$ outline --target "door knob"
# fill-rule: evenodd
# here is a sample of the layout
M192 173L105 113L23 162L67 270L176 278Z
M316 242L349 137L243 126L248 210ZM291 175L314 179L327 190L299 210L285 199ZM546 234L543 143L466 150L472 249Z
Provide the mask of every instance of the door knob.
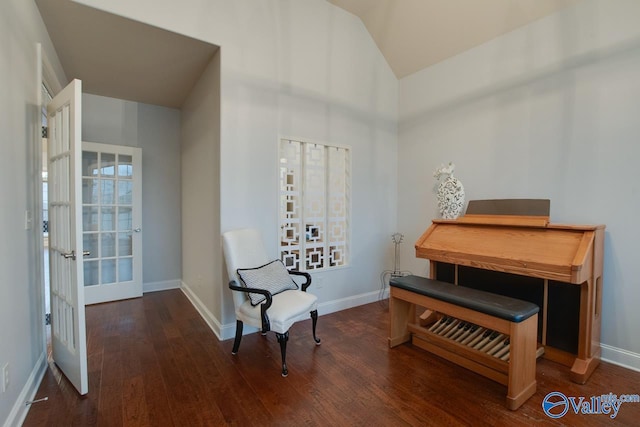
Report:
M133 231L137 233L141 232L141 228L139 227L138 227L133 230Z

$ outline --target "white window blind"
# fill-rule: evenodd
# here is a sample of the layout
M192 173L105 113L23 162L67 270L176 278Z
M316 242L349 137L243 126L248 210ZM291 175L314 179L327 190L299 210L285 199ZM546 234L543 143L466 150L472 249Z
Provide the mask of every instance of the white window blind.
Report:
M281 259L288 269L307 271L343 266L348 264L349 258L351 161L349 148L285 139L280 140L279 188L280 192L280 247Z

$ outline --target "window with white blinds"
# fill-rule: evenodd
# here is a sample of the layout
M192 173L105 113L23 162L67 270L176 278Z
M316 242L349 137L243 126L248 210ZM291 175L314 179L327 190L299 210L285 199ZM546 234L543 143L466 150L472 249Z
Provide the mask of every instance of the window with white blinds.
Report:
M310 271L345 266L349 263L351 161L349 148L285 139L281 139L279 150L279 193L280 249L281 259L288 269L303 271Z

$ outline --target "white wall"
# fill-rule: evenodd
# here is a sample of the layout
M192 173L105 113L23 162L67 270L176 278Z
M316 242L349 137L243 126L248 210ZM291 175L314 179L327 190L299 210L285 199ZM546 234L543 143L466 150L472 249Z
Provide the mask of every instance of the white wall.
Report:
M175 109L83 93L82 101L83 118L82 131L83 141L138 147L142 149L142 216L143 290L148 291L179 287L182 275L181 260L181 212L180 111Z
M313 291L319 298L320 314L339 308L341 299L355 299L371 291L376 298L380 272L390 264L390 236L395 230L397 81L360 21L353 16L322 1L273 2L271 8L246 10L242 30L247 32L241 45L231 49L223 44L222 115L222 231L248 225L262 228L268 251L277 257L278 234L277 173L277 142L280 135L352 146L352 219L351 260L349 268L314 274L316 282ZM233 320L230 294L227 290L224 318L227 323Z
M34 394L46 365L44 333L43 272L37 267L41 240L40 216L35 203L41 164L40 116L38 101L40 84L37 72L39 65L36 52L36 44L41 43L42 49L59 80L64 83L66 79L34 2L21 0L8 0L0 2L0 95L0 144L2 151L0 158L0 192L2 199L0 206L0 223L3 227L0 248L0 368L8 363L9 367L10 384L7 391L0 395L0 425L18 425L26 414L25 402ZM32 228L25 231L25 213L28 209L34 219Z
M269 250L277 257L277 143L281 135L352 146L352 261L350 267L314 275L322 280L322 287L313 289L320 299L320 313L376 299L381 271L392 266L392 245L390 237L396 226L396 196L397 80L359 19L323 0L256 0L172 1L80 0L79 2L221 46L221 128L220 231L249 226L261 228ZM226 274L220 270L215 293L222 292L224 298L220 321L232 334L234 320L231 296L226 283Z
M640 334L636 331L640 321L637 258L640 229L635 218L640 210L640 170L637 165L640 151L640 3L634 0L586 0L574 6L405 78L400 81L399 162L399 229L407 234L410 244L403 246L402 258L405 266L415 273L427 274L427 261L415 259L412 245L438 214L435 200L433 171L442 163L453 161L456 165L455 175L463 182L468 200L491 198L551 198L551 221L558 223L606 223L602 335L603 357L640 369Z
M182 260L183 272L182 281L185 292L219 336L222 307L221 289L219 285L222 257L219 241L220 228L220 50L218 50L185 101L182 108L181 147L182 177Z

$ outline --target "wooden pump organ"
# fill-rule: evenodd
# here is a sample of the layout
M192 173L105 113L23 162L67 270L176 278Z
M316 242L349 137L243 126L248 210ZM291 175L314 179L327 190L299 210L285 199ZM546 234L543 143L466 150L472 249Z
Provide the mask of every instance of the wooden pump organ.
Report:
M466 214L456 220L434 220L415 244L416 256L430 260L430 279L437 286L442 282L532 303L540 307L533 329L535 354L571 367L570 380L584 384L599 364L603 276L604 225L573 225L549 223L549 200L484 200L470 202ZM459 312L467 317L460 319L445 311L427 310L418 318L411 319L397 309L411 300L412 306L430 307L419 304L421 296L412 300L406 290L391 287L391 295L396 295L395 314L391 313L390 347L408 340L412 335L414 344L430 342L428 350L440 355L442 351L462 361L461 365L504 383L487 372L496 365L506 371L514 345L513 338L503 331L495 331L473 322L474 313L466 308ZM535 387L535 357L533 382L527 386L526 394L531 395ZM507 404L513 409L520 405L527 397L516 399L511 404ZM461 347L470 345L470 351Z
M536 208L522 200L512 208L503 208L511 201L478 201L477 205L471 201L466 215L456 220L435 220L415 244L416 257L430 259L430 278L513 297L535 303L541 308L538 324L538 341L544 349L544 357L571 367L571 380L584 384L599 363L600 347L604 237L605 225L566 225L549 223L548 200L545 214L539 216ZM476 213L499 210L517 214L524 205L530 206L523 209L536 215L500 215Z

